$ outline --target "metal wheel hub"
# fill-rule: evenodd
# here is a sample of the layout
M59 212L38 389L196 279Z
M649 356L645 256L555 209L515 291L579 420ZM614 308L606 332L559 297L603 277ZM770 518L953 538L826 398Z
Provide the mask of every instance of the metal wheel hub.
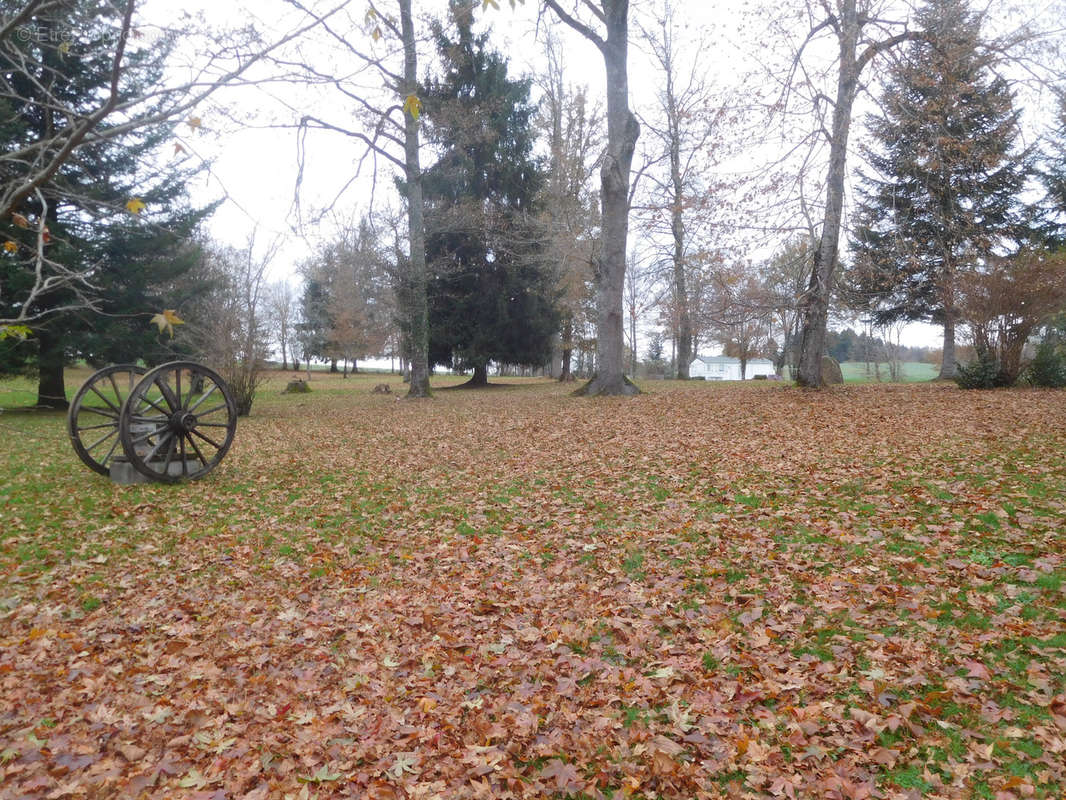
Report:
M182 410L173 414L169 423L171 430L179 434L183 434L191 432L196 426L198 421L196 415L190 412Z

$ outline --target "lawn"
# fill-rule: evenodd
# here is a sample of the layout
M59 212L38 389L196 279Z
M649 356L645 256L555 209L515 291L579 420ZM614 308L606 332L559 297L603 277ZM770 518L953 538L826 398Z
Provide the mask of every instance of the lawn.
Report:
M368 391L381 375L344 379L315 375L310 395L280 395L284 376L268 384L223 464L198 484L115 487L77 462L58 414L0 412L0 794L6 797L298 798L717 797L1061 797L1066 788L1066 393L1027 390L967 393L946 384L850 385L815 394L776 384L650 383L637 399L582 400L549 381L509 379L506 389L438 392L434 401L404 402Z
M891 373L890 366L887 362L868 365L864 362L842 362L840 366L845 382L877 382L879 373L881 382L889 382ZM938 365L921 362L902 362L902 382L909 382L930 381L936 379L939 373Z

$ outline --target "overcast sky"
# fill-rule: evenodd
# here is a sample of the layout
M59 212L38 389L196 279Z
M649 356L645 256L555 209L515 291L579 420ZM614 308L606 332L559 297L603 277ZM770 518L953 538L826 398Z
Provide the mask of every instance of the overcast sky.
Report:
M209 225L213 237L240 246L254 228L261 243L278 236L285 243L271 271L276 278L292 274L299 261L334 230L330 220L316 225L299 225L293 202L297 171L297 139L293 129L263 127L271 123L290 123L307 109L343 122L347 110L330 97L300 88L271 85L261 88L240 88L219 95L215 105L202 110L203 130L187 132L186 141L196 153L213 162L210 176L194 189L196 199L227 198ZM756 4L742 0L674 0L692 35L707 30L698 65L717 86L732 87L778 53L760 47L762 20ZM219 30L252 21L263 30L276 33L288 30L299 16L282 0L225 3L218 0L186 0L179 8L164 0L148 0L141 9L141 22L165 24L183 14L202 14L207 25ZM307 139L308 163L299 200L305 213L332 202L358 168L364 150L339 137L318 134ZM527 0L514 11L502 0L500 10L478 14L492 29L493 43L510 57L514 74L528 74L544 61L538 36L550 19L538 17L537 0ZM376 202L398 205L390 168L383 162L375 185L367 162L362 162L363 178L350 185L335 203L332 223L355 218L366 212L372 194ZM595 94L602 95L604 83L603 59L592 45L556 23L560 35L564 37L567 73L573 83L588 85ZM659 79L634 29L630 60L631 103L638 112L652 107ZM991 11L1002 14L1019 5L1026 15L1053 21L1063 9L1061 0L1035 0L1015 4L991 0ZM904 337L907 343L939 346L939 330L931 326L911 325ZM774 160L771 152L751 151L744 156L749 162L731 165L733 169L758 168L762 160ZM445 11L447 0L415 0L415 9ZM326 57L330 46L319 41L310 52L317 61ZM432 65L429 46L419 62L422 74ZM346 67L342 60L327 61L340 71ZM853 139L863 132L860 124L853 128ZM645 10L657 4L634 2ZM354 3L352 15L366 10Z

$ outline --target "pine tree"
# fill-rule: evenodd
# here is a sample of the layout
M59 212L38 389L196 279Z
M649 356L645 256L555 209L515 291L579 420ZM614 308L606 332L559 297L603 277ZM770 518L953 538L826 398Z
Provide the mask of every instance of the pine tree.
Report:
M50 234L47 257L90 275L98 312L53 313L33 325L33 336L0 359L5 369L30 368L38 373L38 406L66 407L63 369L71 358L83 358L91 364L144 359L150 363L167 357L167 348L148 325L145 314L175 305L176 293L164 298L166 286L180 293L179 278L199 262L198 248L190 242L194 229L212 209L191 207L185 200L185 183L198 168L175 166L158 170L159 148L171 132L171 123L135 129L124 135L79 147L42 189L45 207L32 195L17 212L30 219L44 215ZM77 1L45 6L40 14L27 21L25 30L35 35L12 37L28 56L23 63L39 65L35 81L73 106L90 108L108 83L120 9L88 0ZM47 137L52 127L51 111L34 82L12 72L13 90L3 101L0 140L8 150ZM120 100L142 95L159 82L174 40L164 39L130 53ZM25 280L36 231L18 229L4 220L6 238L19 246L0 266L0 282L12 288ZM66 307L74 299L68 288L38 297L35 312ZM125 205L136 197L148 210L136 216ZM122 120L100 125L101 133ZM19 295L10 291L0 293L0 299Z
M881 100L881 113L869 122L874 145L865 149L875 174L863 175L853 246L857 258L851 277L879 324L900 320L927 320L944 326L942 379L955 373L955 325L958 320L957 293L959 276L979 265L1005 243L1022 234L1019 196L1030 170L1027 155L1017 153L1018 116L1008 84L989 70L990 64L981 49L979 16L970 11L965 0L929 0L917 17L925 38L911 44L905 58L892 70Z
M1046 155L1046 166L1043 172L1043 178L1048 194L1051 216L1051 229L1052 244L1061 247L1066 247L1066 87L1061 87L1059 97L1059 104L1056 129L1051 139L1049 149Z
M506 59L487 47L487 36L472 33L473 16L470 3L453 2L450 9L456 39L441 27L435 32L444 70L442 77L426 86L423 100L429 124L429 140L442 152L439 160L424 177L429 282L430 362L473 370L472 386L486 383L488 361L536 366L550 359L551 340L560 320L554 304L555 292L534 221L535 202L545 177L533 154L535 109L529 101L530 81L509 79Z

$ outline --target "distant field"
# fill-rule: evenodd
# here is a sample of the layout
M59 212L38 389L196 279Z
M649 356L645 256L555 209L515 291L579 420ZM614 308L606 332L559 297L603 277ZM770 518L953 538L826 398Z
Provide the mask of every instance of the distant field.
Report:
M842 362L841 367L845 382L851 383L870 382L877 382L878 378L873 364L869 365L869 372L865 362ZM936 379L939 370L935 365L926 363L912 362L906 362L902 364L904 382L916 382ZM879 365L881 381L887 383L890 379L890 370L887 362Z

